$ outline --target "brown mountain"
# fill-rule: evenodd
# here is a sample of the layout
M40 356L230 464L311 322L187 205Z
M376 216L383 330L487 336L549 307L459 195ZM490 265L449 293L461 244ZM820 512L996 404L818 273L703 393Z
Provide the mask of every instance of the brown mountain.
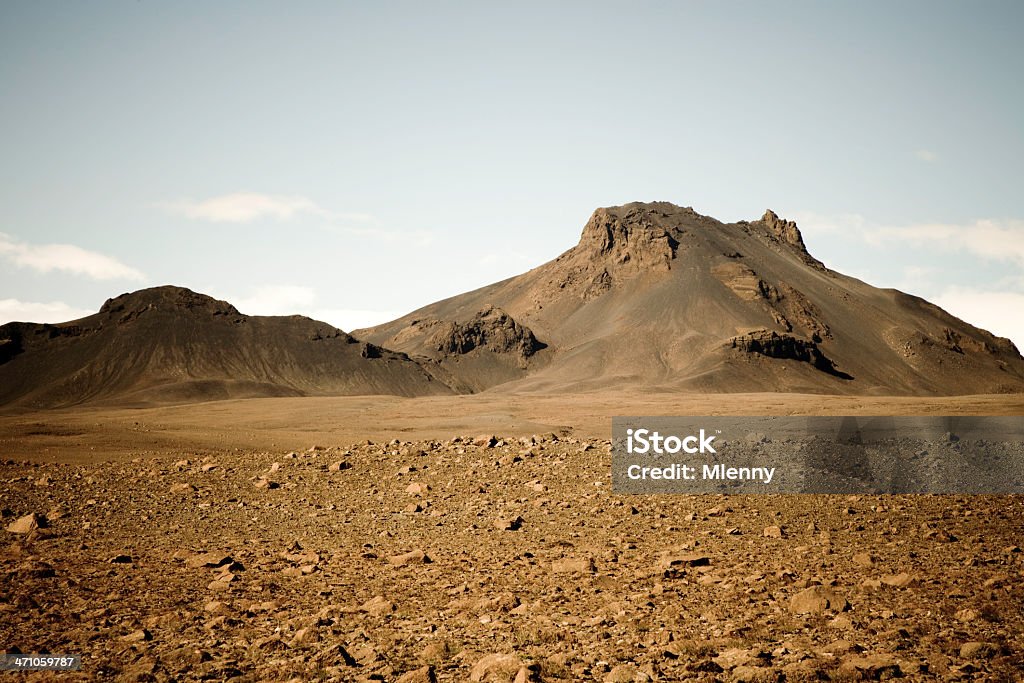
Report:
M16 404L28 407L54 407L91 401L124 403L162 401L183 402L236 397L369 394L422 395L452 392L450 388L433 377L422 363L358 340L332 326L300 316L268 317L242 315L228 303L179 287L165 286L138 291L108 300L97 314L64 324L9 323L0 327L0 405Z
M451 385L474 391L502 384L502 390L539 391L602 390L622 387L715 392L774 391L850 394L941 395L1024 391L1024 360L1011 342L970 325L922 299L891 289L880 289L828 269L808 253L796 224L768 211L760 220L727 224L670 203L656 202L597 209L585 226L579 244L552 261L519 276L427 306L388 324L353 332L362 339L435 362Z
M758 221L727 224L668 203L636 203L596 210L584 228L579 244L555 259L525 274L430 305L387 324L349 334L309 318L245 316L227 303L178 287L156 287L108 300L97 314L63 324L10 323L0 327L0 405L47 407L93 402L120 403L183 402L235 397L387 394L411 396L485 391L558 392L627 389L710 392L795 392L890 395L952 395L1024 391L1024 360L1011 342L969 325L922 299L889 289L879 289L828 269L807 252L797 225L768 212Z

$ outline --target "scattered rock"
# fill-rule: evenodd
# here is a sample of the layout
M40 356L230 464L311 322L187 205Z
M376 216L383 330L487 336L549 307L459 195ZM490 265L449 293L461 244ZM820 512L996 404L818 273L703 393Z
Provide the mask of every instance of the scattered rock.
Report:
M852 559L853 559L854 564L864 567L869 567L876 563L875 557L870 552L862 552L854 555Z
M124 636L121 639L126 642L140 642L152 640L153 636L147 629L140 629Z
M388 558L389 564L396 566L431 563L431 559L420 549L416 549L403 554L395 555Z
M908 573L904 572L899 574L883 576L880 580L883 585L884 585L896 588L905 588L917 582L916 577Z
M428 643L423 649L420 654L420 659L426 663L435 664L440 664L452 657L455 653L451 643L446 640L436 640Z
M437 679L433 667L429 666L425 666L403 674L397 679L396 683L436 683Z
M903 673L898 662L892 657L885 655L873 655L869 656L848 656L843 659L839 667L839 674L859 680L881 680L902 677Z
M596 566L592 557L584 557L582 558L566 558L552 562L552 569L554 573L592 573L596 571Z
M477 661L470 671L470 681L476 683L519 683L520 676L524 682L528 680L529 670L518 656L510 654L490 654Z
M619 664L611 669L604 679L604 683L645 683L651 680L649 675L642 671L632 664Z
M707 555L700 553L678 553L666 552L661 555L658 565L659 569L666 570L671 568L694 567L701 567L710 565L710 559Z
M999 648L992 643L975 641L971 641L963 644L960 649L959 653L961 658L968 659L990 659L998 654Z
M186 559L186 565L190 568L214 568L231 564L233 561L231 556L222 552L214 551L198 554Z
M792 597L790 604L790 610L797 614L819 614L827 611L842 612L849 608L847 600L832 590L823 586L816 585L803 590Z
M9 524L6 528L8 532L16 534L28 534L36 530L47 526L47 520L45 516L37 513L31 513L20 518Z
M524 521L522 517L518 516L514 518L500 518L494 522L494 527L499 530L504 531L516 531L520 529Z

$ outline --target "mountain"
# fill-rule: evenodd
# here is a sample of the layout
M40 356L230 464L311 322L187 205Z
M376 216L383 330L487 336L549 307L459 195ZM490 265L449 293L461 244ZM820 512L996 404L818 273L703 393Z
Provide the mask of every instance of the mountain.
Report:
M952 395L1024 392L1024 359L1011 342L965 323L922 299L890 289L879 289L831 270L808 253L797 225L768 211L759 220L724 223L670 203L655 202L597 209L584 227L579 244L557 258L522 275L429 305L394 321L350 334L302 316L245 316L228 303L172 285L147 289L112 298L94 315L63 324L8 323L0 327L0 405L55 407L89 402L135 404L265 396L392 394L406 396L480 392L557 392L635 390L650 392L794 392L872 395Z
M243 315L229 304L181 287L163 286L122 295L107 301L97 314L64 324L8 323L0 327L0 405L16 404L27 407L54 407L90 402L184 402L238 397L369 394L421 395L453 393L449 387L435 378L425 364L358 340L329 325L300 316L268 317Z
M831 270L808 253L797 225L768 211L759 220L725 223L664 201L597 209L585 225L579 244L559 257L524 274L425 307L387 324L352 332L360 338L435 363L444 380L461 391L501 386L502 391L595 391L628 387L656 391L740 392L768 391L890 395L943 395L1024 391L1024 360L1011 341L978 329L920 298L890 289L880 289Z

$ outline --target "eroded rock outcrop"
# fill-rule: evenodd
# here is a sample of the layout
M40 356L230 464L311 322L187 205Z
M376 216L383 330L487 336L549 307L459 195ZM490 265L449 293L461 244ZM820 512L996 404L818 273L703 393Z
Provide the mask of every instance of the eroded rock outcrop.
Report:
M787 334L782 334L769 330L759 330L730 339L730 347L746 353L762 355L771 358L793 360L808 363L820 371L845 379L853 379L850 375L836 369L835 363L824 354L813 340L803 339Z

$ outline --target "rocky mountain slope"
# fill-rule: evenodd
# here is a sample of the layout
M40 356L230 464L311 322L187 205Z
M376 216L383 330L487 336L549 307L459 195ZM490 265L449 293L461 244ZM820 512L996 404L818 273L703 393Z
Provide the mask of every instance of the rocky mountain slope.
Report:
M61 325L12 323L0 326L0 403L37 407L71 405L89 401L143 402L160 401L181 402L240 397L304 395L386 394L411 395L451 393L450 389L431 375L427 367L404 356L358 340L329 325L299 316L267 317L242 315L231 305L183 288L164 286L126 294L107 301L97 314Z
M436 303L384 325L348 333L307 318L246 316L224 302L178 287L157 287L110 299L97 314L61 325L13 323L0 326L0 405L51 407L97 401L111 403L183 402L253 396L390 394L405 396L492 391L539 393L630 389L654 392L792 392L867 395L960 395L1024 392L1024 359L1011 342L970 325L922 299L889 289L879 289L831 270L808 253L797 225L768 211L760 220L727 224L666 202L597 209L585 226L579 244L552 261L519 276Z
M936 395L1024 391L1024 360L1011 342L970 325L922 299L889 289L879 289L831 270L808 253L797 225L768 211L760 220L727 224L670 203L657 202L598 209L586 223L579 244L552 261L519 276L427 306L393 322L353 333L361 339L436 361L463 382L478 389L504 382L503 390L533 391L602 390L626 386L668 391L794 391L845 394ZM440 333L478 324L482 317L493 319L499 310L505 335L485 335L472 346L453 344Z

